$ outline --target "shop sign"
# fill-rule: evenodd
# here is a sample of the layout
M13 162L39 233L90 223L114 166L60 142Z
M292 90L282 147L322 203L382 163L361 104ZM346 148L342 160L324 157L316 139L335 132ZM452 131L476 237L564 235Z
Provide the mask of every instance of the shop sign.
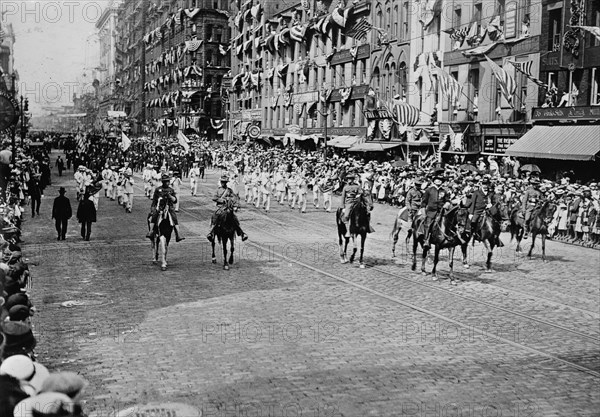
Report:
M582 120L591 120L600 119L600 107L579 106L577 107L545 108L534 108L532 112L532 120L571 120L575 119Z
M258 109L254 110L242 110L242 120L247 121L261 121L262 119L262 111L261 109Z
M369 89L369 85L360 85L358 86L353 86L351 94L348 99L351 100L361 99L365 97ZM330 99L330 102L336 102L341 100L341 94L340 89L337 89L332 92Z
M355 59L350 52L350 49L344 49L335 53L331 60L331 65L334 65L353 61ZM364 44L359 46L357 50L356 59L370 58L370 44Z
M336 136L366 136L366 127L327 127L327 137ZM305 134L324 134L324 128L304 128Z
M301 129L299 125L289 125L287 128L287 133L294 134L301 134Z
M366 118L369 119L388 119L393 117L387 109L376 109L374 110L365 110L364 113Z
M506 150L511 145L516 142L520 138L517 136L486 136L483 141L483 153L504 154Z

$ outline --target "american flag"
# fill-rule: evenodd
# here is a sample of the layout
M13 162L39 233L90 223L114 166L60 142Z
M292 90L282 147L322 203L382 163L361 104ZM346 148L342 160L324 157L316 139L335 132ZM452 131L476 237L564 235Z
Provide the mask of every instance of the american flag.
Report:
M469 31L469 27L466 27L456 30L453 29L450 33L450 38L457 41L461 41L465 38Z
M77 146L78 152L83 153L87 152L88 142L86 138L84 134L79 133L77 137Z
M354 38L358 40L365 40L367 36L367 32L369 32L373 27L371 23L364 17L356 21L346 32L346 36Z
M548 85L537 78L537 77L533 76L532 71L533 61L532 60L525 62L518 62L508 61L519 71L536 84L541 87L545 89L549 89Z
M396 99L393 103L393 108L392 112L396 117L396 122L402 125L409 126L415 126L419 122L420 114L420 110L416 107L404 102Z
M490 66L500 86L500 90L507 100L510 106L514 108L512 101L516 88L516 84L514 79L506 71L484 54L484 55Z
M443 96L445 96L451 101L452 105L456 104L462 91L462 87L455 78L440 68L435 66L435 75L437 75L438 82L439 88Z

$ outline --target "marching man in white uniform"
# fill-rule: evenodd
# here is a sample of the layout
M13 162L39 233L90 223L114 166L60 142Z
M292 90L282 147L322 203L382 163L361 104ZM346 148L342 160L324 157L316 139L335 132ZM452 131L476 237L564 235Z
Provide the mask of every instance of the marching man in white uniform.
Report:
M109 190L109 180L111 175L111 171L109 166L108 163L107 163L101 173L102 177L102 185L104 192L105 197L108 198L109 196L108 192Z
M132 212L133 199L134 189L133 190L134 181L131 174L126 170L123 176L123 190L125 198L125 205L127 214Z
M180 179L181 174L179 171L175 171L170 182L170 187L174 190L174 194L177 200L174 205L174 208L175 212L179 212L180 204L180 196L182 180Z
M200 177L200 169L196 160L189 172L190 185L191 193L192 196L196 196L197 194L198 180Z
M152 188L152 183L151 185L152 178L153 168L152 164L147 164L143 170L142 175L143 180L144 184L144 193L147 198L151 198L152 196L151 192Z

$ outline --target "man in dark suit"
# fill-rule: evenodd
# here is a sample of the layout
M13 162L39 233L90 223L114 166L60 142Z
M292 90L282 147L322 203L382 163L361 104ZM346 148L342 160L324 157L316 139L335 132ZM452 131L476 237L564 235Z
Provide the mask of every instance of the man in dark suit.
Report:
M55 224L56 230L58 235L57 240L65 240L66 236L68 221L72 216L72 210L69 198L65 196L66 191L64 187L60 187L59 192L59 196L54 199L52 211L52 218L55 219Z
M475 234L475 236L479 236L479 222L483 213L486 209L490 208L492 204L491 199L489 192L489 181L483 181L478 189L473 192L471 199L471 203L469 207L469 217L471 221L471 229Z
M431 246L429 241L430 237L431 227L435 218L449 198L448 192L442 187L443 181L443 176L438 175L433 178L433 184L424 192L420 207L425 210L424 231L425 235L424 244L424 248L428 248Z

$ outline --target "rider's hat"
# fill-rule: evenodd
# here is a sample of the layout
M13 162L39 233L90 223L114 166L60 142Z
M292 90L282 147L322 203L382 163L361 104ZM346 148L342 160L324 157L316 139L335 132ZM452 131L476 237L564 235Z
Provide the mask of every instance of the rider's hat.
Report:
M165 173L163 175L162 173L161 180L162 182L169 181L170 181L171 178L169 174Z
M224 175L221 176L220 179L221 182L227 182L229 181L229 177L228 176L224 174Z

